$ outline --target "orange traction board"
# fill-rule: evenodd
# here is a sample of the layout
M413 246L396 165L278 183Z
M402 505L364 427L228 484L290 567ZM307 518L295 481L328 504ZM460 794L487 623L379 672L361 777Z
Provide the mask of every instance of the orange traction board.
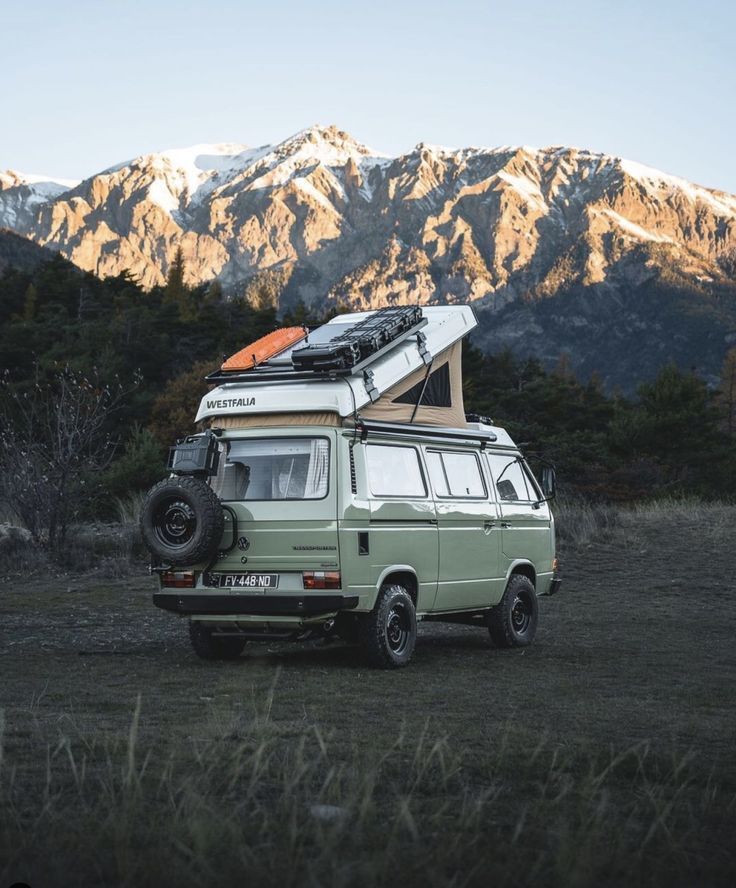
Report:
M234 370L248 370L284 351L298 342L306 338L307 330L303 327L286 327L274 331L260 338L231 356L222 365L221 369L225 371Z

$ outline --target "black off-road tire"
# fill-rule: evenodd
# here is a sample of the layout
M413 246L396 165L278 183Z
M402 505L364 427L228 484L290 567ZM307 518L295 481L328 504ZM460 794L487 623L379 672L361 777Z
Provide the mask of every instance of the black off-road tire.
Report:
M211 630L198 621L189 621L189 635L193 649L200 658L207 660L231 660L236 659L242 654L247 640L236 637L213 637Z
M538 620L538 604L534 585L528 577L516 573L510 579L500 603L489 611L487 621L488 629L492 640L496 646L506 648L528 646L533 642L536 632Z
M142 505L140 517L140 527L144 542L155 557L174 566L183 566L211 560L216 553L224 531L224 516L222 506L214 491L203 481L195 477L184 476L165 479L150 489Z
M399 584L385 584L381 590L374 611L361 617L359 625L359 640L370 666L384 669L404 667L409 663L415 647L417 631L416 614L414 604L407 590Z

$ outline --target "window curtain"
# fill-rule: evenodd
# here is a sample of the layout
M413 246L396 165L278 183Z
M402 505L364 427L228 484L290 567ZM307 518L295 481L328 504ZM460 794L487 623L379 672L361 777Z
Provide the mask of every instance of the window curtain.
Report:
M328 463L329 449L328 444L325 440L313 439L310 444L310 456L305 489L304 499L320 498L325 495L327 488L327 482L329 467Z

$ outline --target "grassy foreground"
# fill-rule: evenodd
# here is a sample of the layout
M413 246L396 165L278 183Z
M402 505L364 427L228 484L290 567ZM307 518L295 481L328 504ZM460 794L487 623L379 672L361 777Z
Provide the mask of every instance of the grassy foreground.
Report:
M564 592L542 603L538 640L525 651L498 651L478 629L424 624L412 666L396 674L365 670L356 651L344 645L257 646L237 663L202 664L188 652L184 623L150 608L148 579L58 578L50 585L41 577L9 576L0 588L0 669L3 675L3 737L0 767L0 886L23 880L33 887L66 885L505 886L731 886L736 876L736 645L736 597L730 562L735 546L734 507L667 504L620 513L590 514L568 507L563 517Z
M137 741L139 710L134 712L127 741L100 741L78 734L70 722L38 767L24 774L6 766L3 776L2 854L5 860L4 883L21 877L32 885L240 885L488 885L512 885L729 884L733 874L734 783L706 768L695 750L659 755L646 742L623 750L585 748L573 743L560 746L509 729L487 755L462 755L447 737L428 730L416 738L399 732L394 742L370 755L337 749L316 725L306 730L283 729L269 719L267 696L245 726L226 728L172 750L165 742L144 748Z

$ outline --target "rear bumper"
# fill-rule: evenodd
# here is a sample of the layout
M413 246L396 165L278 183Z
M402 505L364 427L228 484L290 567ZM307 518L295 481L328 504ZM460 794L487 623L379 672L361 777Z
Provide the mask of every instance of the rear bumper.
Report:
M561 578L557 577L553 577L550 582L547 594L548 596L552 596L556 594L559 590L562 582Z
M179 614L192 615L198 614L217 615L228 615L243 614L258 616L311 616L356 608L360 597L356 595L239 595L190 594L177 590L171 591L153 592L153 602L156 606Z

